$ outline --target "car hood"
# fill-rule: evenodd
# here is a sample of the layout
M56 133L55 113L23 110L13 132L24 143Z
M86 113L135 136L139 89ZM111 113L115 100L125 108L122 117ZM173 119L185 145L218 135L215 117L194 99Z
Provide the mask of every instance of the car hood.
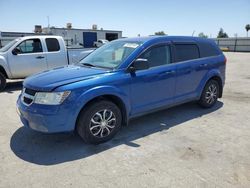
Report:
M92 68L84 67L82 66L72 65L70 66L58 68L40 73L36 74L25 79L23 83L24 87L39 91L51 91L56 88L60 86L76 82L85 80L90 79L96 76L97 75L107 73L108 71L104 69Z

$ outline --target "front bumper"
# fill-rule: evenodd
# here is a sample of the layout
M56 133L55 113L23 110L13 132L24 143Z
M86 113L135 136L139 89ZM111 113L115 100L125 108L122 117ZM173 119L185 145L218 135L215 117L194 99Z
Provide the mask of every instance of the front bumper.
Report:
M20 117L20 119L24 126L36 131L47 133L67 132L72 131L74 130L75 126L75 117L73 117L72 109L67 107L69 106L64 107L63 104L61 105L50 106L46 105L32 104L29 106L24 105L22 101L20 95L17 101L17 111Z

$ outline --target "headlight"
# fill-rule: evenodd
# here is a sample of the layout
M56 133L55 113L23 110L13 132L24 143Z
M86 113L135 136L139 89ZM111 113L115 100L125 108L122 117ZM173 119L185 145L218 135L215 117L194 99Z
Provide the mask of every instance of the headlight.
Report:
M70 92L71 91L66 91L62 92L37 92L34 99L34 103L39 104L53 105L57 105L62 104L65 99L69 96Z

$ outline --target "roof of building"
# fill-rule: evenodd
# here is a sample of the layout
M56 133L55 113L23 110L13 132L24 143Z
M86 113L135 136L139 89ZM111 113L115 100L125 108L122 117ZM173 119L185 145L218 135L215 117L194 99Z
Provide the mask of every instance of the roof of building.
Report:
M86 29L72 28L66 28L52 27L47 28L49 27L47 27L42 28L48 30L46 29L54 30L52 29L57 30L76 30L80 31L78 30L83 31L90 31L97 32L95 31L110 32L121 32L123 31L113 30L106 30L102 29L104 30L99 29L95 30L91 29Z

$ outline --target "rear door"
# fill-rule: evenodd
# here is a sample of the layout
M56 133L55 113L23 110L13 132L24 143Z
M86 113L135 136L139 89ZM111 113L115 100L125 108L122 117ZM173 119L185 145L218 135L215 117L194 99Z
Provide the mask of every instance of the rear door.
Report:
M64 66L68 64L67 52L64 44L63 41L60 41L56 38L45 38L46 52L45 52L47 57L48 67L48 69L51 69Z
M143 113L153 109L167 105L172 103L175 90L175 64L172 64L171 52L171 48L169 44L163 44L154 46L143 53L139 58L147 59L149 63L150 69L136 71L135 74L131 74L131 97L132 115Z
M13 78L24 78L38 72L40 72L48 69L47 68L46 56L44 53L44 48L40 39L39 38L36 38L32 39L28 39L21 42L14 50L18 53L14 55L12 51L9 52L8 57L9 64L10 68Z
M192 98L197 97L199 84L205 75L207 71L207 67L208 65L202 61L201 61L200 57L199 48L196 43L174 43L175 53L175 61L177 73L176 74L176 85L175 102L182 102L186 100L188 100Z

